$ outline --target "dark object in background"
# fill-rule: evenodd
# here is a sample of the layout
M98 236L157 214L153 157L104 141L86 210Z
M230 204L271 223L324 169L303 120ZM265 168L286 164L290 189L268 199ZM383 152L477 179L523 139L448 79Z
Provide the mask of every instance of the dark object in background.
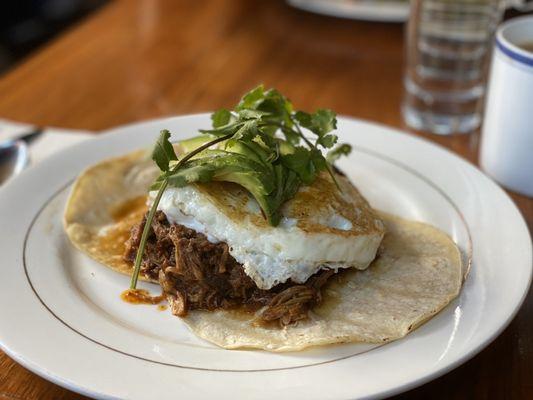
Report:
M5 72L9 67L66 28L107 2L106 0L5 0L0 2L0 73Z

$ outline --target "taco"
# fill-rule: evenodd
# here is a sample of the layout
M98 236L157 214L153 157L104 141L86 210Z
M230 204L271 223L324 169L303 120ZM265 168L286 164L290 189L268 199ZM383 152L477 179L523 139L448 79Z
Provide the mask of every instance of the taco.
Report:
M159 284L173 314L181 318L198 336L226 348L256 348L274 351L296 351L309 346L356 341L380 343L400 338L433 316L459 294L462 281L461 257L458 248L446 234L426 224L409 221L373 210L349 179L311 149L305 154L286 137L284 141L259 129L272 121L272 114L263 113L255 102L254 114L239 109L220 122L220 114L214 114L214 129L206 132L213 140L187 141L173 147L167 131L163 131L151 156L142 150L102 162L82 172L74 185L65 211L64 222L66 233L76 247L104 265L127 275ZM327 134L300 116L302 125L324 140ZM330 117L316 112L309 120ZM263 98L272 100L272 95L262 91ZM252 130L250 134L242 133L243 126Z

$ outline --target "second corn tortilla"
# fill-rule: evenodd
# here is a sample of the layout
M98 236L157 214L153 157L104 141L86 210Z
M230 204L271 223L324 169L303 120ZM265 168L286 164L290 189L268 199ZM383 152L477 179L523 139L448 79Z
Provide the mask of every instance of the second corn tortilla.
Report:
M312 346L348 342L362 342L381 343L401 338L437 313L456 297L461 289L462 273L460 252L448 235L429 225L411 221L382 213L387 230L376 260L364 271L347 271L334 278L323 290L323 303L314 309L310 319L282 329L275 327L262 327L255 324L253 315L221 310L213 312L191 311L183 321L200 337L225 348L256 348L271 351L296 351ZM104 161L84 171L75 183L65 211L64 222L66 232L73 244L92 258L121 273L130 274L132 268L121 259L130 226L139 221L145 211L143 204L148 188L156 173L143 152L135 152L122 157ZM124 203L137 206L123 208Z

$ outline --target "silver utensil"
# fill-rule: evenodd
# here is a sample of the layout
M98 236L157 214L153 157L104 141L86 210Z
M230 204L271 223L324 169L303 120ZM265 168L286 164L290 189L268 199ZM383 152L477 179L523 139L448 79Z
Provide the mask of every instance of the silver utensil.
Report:
M35 139L42 134L43 131L40 127L30 132L9 140L0 143L0 186L10 178L20 173L29 163L29 158L28 145Z

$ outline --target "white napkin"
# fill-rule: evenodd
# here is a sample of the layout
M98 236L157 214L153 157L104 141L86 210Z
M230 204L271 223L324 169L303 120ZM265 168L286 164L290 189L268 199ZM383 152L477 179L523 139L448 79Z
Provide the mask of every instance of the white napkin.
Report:
M46 127L43 133L29 145L30 159L30 163L33 164L40 162L45 158L56 152L81 141L86 140L92 136L88 131L67 129L51 127ZM31 131L35 126L28 124L10 121L0 118L0 142L20 135Z

